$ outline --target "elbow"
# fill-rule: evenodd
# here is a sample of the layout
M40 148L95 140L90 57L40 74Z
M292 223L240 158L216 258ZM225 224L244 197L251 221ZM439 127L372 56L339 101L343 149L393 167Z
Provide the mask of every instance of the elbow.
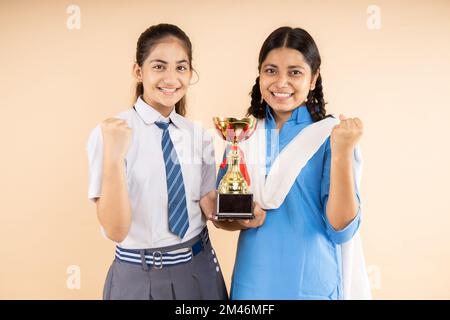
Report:
M344 230L349 224L349 222L343 221L330 221L330 224L334 231L339 232Z
M353 217L350 221L342 219L334 219L333 216L329 215L327 215L328 221L333 230L337 232L343 231L351 222L354 218Z
M123 242L128 235L131 224L131 219L120 219L112 220L99 215L99 220L105 232L106 237L111 240L117 243Z
M356 215L356 216L352 221L343 223L337 223L333 224L330 222L328 222L327 234L333 242L339 245L351 240L359 228L361 220L360 219L360 215Z
M107 235L109 239L117 243L119 243L123 242L126 237L126 236L109 235Z
M124 241L128 234L128 228L104 228L105 230L106 236L111 240L117 243L120 243Z
M348 227L355 219L358 215L359 208L354 209L346 215L344 215L337 211L329 208L327 208L326 215L330 225L336 232L342 231Z
M117 243L123 242L128 235L131 224L131 210L117 211L113 212L110 210L104 208L97 202L97 215L98 219L104 230L106 237L111 240Z

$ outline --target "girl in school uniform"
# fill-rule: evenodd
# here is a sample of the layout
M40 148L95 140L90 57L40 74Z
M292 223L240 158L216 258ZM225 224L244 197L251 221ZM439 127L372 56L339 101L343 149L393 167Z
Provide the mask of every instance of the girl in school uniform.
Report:
M138 39L133 73L137 81L136 102L132 108L102 122L91 133L87 146L90 173L89 178L89 198L97 204L97 215L105 235L116 243L115 258L108 272L104 288L103 299L227 299L227 293L220 267L209 239L205 216L212 215L211 197L215 197L215 163L211 137L184 117L186 111L185 97L192 75L192 45L187 35L175 25L159 24L146 29Z
M344 291L350 292L350 288L344 288L344 266L350 255L358 254L361 258L361 247L352 245L350 253L343 249L353 239L360 225L361 217L358 184L360 159L357 144L364 128L360 119L340 117L340 121L326 115L320 71L321 60L318 49L312 37L304 30L299 28L281 27L270 34L263 44L259 56L259 73L251 93L251 104L247 114L258 118L258 127L253 137L240 145L243 149L250 175L250 183L256 203L255 218L251 220L217 221L216 226L229 230L241 230L238 244L231 289L231 299L321 299L370 298L367 278L362 261L358 264L360 278L351 285L358 287L357 294L344 295ZM257 148L258 163L251 166L252 146ZM221 180L228 167L224 164L220 169L217 181Z

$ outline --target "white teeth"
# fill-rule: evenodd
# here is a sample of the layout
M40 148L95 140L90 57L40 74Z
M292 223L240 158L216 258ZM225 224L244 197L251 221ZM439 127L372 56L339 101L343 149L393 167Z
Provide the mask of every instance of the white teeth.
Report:
M158 88L162 91L168 93L173 93L178 89L174 88Z
M273 92L273 95L276 97L287 98L293 95L291 94L293 93L279 93Z

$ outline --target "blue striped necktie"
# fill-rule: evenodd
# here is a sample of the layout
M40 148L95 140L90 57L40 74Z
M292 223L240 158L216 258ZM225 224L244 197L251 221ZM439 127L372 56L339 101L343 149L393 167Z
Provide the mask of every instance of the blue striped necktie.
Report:
M169 134L169 123L161 122L155 122L156 125L163 130L161 143L165 165L167 186L168 200L169 230L181 238L184 236L189 227L189 221L186 202L186 197L182 173L178 158Z

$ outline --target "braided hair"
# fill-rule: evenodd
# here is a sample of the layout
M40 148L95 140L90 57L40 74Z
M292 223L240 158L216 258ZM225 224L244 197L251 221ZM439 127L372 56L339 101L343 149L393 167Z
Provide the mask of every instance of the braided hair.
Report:
M297 50L302 53L306 61L311 68L312 75L315 75L319 70L319 73L314 90L310 91L307 97L306 106L314 122L319 121L327 117L323 92L322 79L319 69L321 64L321 58L317 46L309 33L302 28L281 27L271 33L268 38L264 41L259 54L259 62L258 69L260 72L262 64L271 50L284 47ZM260 89L260 77L258 76L252 88L251 94L251 101L250 106L247 111L247 115L251 115L260 119L265 118L266 114L267 103L263 100Z

